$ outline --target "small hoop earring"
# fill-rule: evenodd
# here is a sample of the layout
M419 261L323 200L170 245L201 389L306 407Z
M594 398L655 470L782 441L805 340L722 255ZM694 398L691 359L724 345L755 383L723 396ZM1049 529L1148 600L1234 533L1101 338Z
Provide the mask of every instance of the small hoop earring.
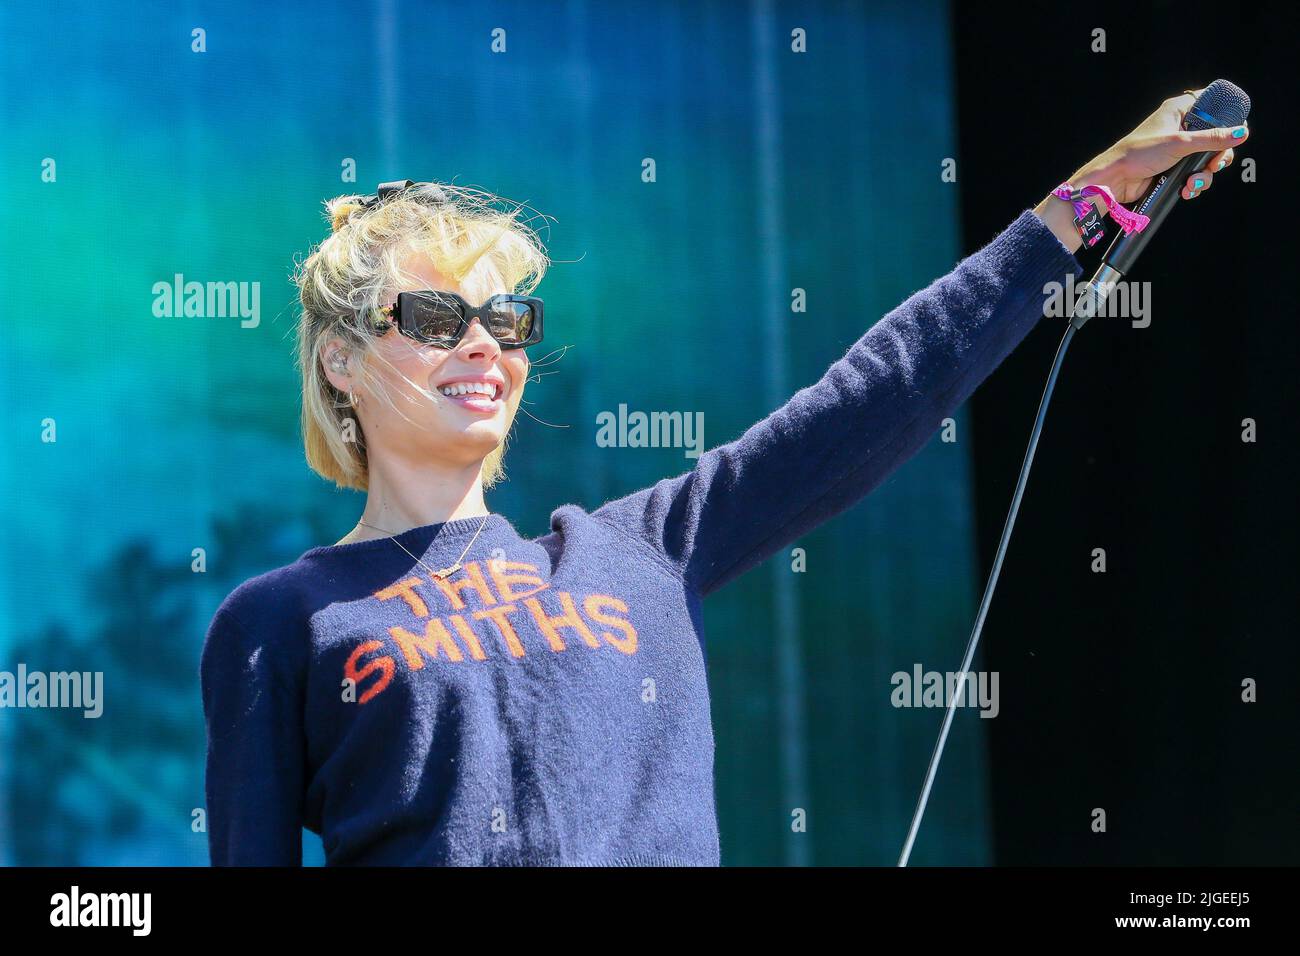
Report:
M361 403L361 398L356 395L352 389L349 389L348 396L349 404L354 408L358 407Z

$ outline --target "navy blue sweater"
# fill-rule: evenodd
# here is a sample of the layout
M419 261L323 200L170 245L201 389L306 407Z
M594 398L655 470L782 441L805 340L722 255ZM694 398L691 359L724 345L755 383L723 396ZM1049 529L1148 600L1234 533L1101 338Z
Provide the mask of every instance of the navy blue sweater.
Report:
M460 569L441 583L428 572L453 564L483 521L476 517L411 529L392 538L313 548L294 562L243 583L219 606L206 637L200 669L208 738L206 789L211 858L214 864L300 865L302 827L321 834L328 864L719 864L713 776L714 745L700 621L703 598L863 497L920 447L1040 319L1047 283L1081 272L1073 256L1028 210L994 241L876 323L818 380L734 441L703 453L693 469L588 512L571 503L554 510L548 535L524 540L504 516L491 514Z

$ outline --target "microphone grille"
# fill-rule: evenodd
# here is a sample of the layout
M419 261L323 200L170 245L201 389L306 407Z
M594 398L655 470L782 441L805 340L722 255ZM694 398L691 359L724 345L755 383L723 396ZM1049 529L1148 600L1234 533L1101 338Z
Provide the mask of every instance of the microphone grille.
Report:
M1238 126L1245 122L1250 110L1250 98L1242 89L1226 79L1217 79L1205 89L1186 116L1185 127L1189 130L1201 130L1216 127Z

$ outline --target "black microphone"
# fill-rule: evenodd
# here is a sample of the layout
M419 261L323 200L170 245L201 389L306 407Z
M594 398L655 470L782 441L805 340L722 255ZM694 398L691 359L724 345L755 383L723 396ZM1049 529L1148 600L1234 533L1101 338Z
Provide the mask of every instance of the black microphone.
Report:
M1151 220L1142 231L1117 235L1103 258L1102 264L1079 299L1071 321L1078 329L1095 313L1115 282L1130 272L1136 260L1177 203L1182 186L1192 173L1200 170L1217 151L1206 151L1185 157L1165 173L1157 177L1135 210ZM1190 131L1239 126L1245 123L1250 110L1250 97L1229 80L1218 79L1205 89L1188 111L1182 125L1184 130Z

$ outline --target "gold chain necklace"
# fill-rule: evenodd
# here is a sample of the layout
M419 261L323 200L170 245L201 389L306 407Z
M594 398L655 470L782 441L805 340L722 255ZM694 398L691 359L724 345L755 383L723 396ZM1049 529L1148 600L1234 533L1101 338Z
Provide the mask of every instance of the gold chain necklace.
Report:
M491 515L485 515L478 529L456 562L449 566L438 570L433 570L398 541L395 533L384 530L359 520L357 524L389 535L394 542L414 560L437 578L444 579L463 567L462 561L485 526Z

